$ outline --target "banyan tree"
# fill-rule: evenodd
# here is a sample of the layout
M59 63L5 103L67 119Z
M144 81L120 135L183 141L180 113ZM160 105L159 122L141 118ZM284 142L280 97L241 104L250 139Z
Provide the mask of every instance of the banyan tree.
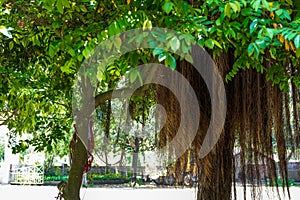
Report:
M236 193L231 193L232 182L235 186L236 181L234 148L238 146L240 155L241 169L240 177L243 184L246 188L246 182L258 186L265 185L261 180L270 181L271 186L278 186L278 177L282 177L283 186L288 186L288 177L287 164L292 154L296 153L299 142L299 91L292 82L289 85L289 91L285 92L281 91L278 86L267 80L265 73L258 73L256 70L251 69L240 72L232 80L226 84L227 108L227 112L225 125L217 144L207 156L202 159L195 159L198 169L199 178L198 193L198 199L226 199L237 198ZM197 94L201 111L201 118L197 135L190 148L176 161L177 173L189 164L187 156L192 148L195 152L195 155L199 155L199 151L207 130L210 120L211 105L208 91L200 74L195 71L188 62L178 62L177 68L192 84ZM176 98L167 98L172 96L168 90L164 88L158 88L157 93L157 100L164 102L167 111L171 113L168 117L167 123L160 133L160 139L161 145L165 145L168 141L174 137L176 127L180 118L179 107ZM224 78L230 69L230 65L235 62L233 57L230 52L222 52L221 55L216 57L215 61ZM290 64L287 64L287 71L294 72L296 68ZM270 66L271 62L265 62L266 67ZM253 188L253 193L260 191ZM285 195L289 196L289 189ZM277 162L275 157L278 156L278 164Z

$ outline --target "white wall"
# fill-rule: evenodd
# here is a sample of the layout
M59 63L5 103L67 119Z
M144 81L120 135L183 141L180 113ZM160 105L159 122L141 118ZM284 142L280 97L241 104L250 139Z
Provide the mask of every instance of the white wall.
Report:
M9 181L9 173L11 163L13 165L18 164L19 160L19 155L14 155L13 156L12 151L9 147L8 149L8 139L7 134L9 131L7 127L8 126L0 126L0 136L4 137L5 139L5 148L4 161L5 162L1 163L0 174L0 183L3 184L7 184Z

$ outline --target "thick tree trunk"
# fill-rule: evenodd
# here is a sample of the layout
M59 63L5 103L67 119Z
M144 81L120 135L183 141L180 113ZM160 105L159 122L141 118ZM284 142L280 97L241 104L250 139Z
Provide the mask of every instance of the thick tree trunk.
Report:
M227 134L225 133L223 137L220 138L219 144L223 144L217 146L214 151L213 155L209 155L209 162L212 164L208 174L201 169L205 168L206 166L200 166L200 177L198 186L198 190L197 199L200 200L228 200L232 199L232 183L233 179L232 178L233 164L232 159L233 161L233 146L230 141L232 137L228 135L232 134L227 132Z
M200 200L228 200L232 199L233 167L233 151L235 139L234 134L233 126L234 122L233 115L235 107L234 101L235 101L234 81L226 84L225 85L227 100L227 113L225 125L217 144L211 152L204 159L200 160L199 167L199 179L197 199ZM228 53L223 52L218 56L214 58L214 62L219 69L220 75L224 78L233 63L233 59L229 51ZM204 116L202 115L202 121Z

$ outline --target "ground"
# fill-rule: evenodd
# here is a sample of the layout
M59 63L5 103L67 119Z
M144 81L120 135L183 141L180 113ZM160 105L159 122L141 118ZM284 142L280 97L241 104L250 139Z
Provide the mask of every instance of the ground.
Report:
M99 200L103 199L118 200L164 200L170 199L175 200L196 200L196 192L195 188L190 189L168 188L157 188L153 189L147 188L142 188L140 189L134 188L82 188L81 193L81 200ZM54 200L57 195L58 189L54 186L22 186L4 185L0 185L0 195L1 199L18 200ZM291 187L291 194L292 200L296 200L300 199L300 187ZM270 192L266 193L266 188L262 188L264 192L263 193L263 199L267 200L270 199L275 200L280 199L274 193ZM243 192L242 187L237 187L237 199L243 199ZM247 191L248 195L248 199L251 200L249 187ZM289 199L287 198L281 198L284 199Z

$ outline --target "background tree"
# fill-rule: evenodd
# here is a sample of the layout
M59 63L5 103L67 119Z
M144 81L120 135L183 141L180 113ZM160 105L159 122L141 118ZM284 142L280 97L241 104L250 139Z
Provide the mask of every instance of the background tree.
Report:
M4 136L0 136L0 161L1 163L4 159L5 147L5 143Z

